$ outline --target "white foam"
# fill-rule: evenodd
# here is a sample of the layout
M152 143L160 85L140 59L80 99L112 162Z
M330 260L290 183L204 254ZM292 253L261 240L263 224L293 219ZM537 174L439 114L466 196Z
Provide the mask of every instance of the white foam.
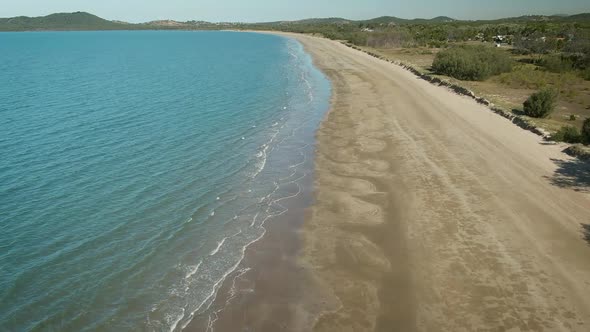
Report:
M246 249L253 243L261 239L265 235L266 231L265 229L260 236L246 245L242 248L241 253L240 259L236 263L236 264L226 271L222 277L214 284L212 289L208 296L201 303L194 311L192 311L189 317L191 318L186 323L182 325L181 330L183 330L189 325L193 318L195 313L199 311L208 301L210 305L206 308L208 309L213 302L214 302L216 297L217 291L220 286L230 273L231 274L237 268L244 258Z
M260 212L257 212L254 217L253 216L252 223L251 222L250 227L254 227L255 223Z
M217 321L219 317L219 313L223 311L227 307L229 306L232 301L237 295L236 280L242 277L246 273L252 269L248 268L241 268L238 272L234 277L232 281L232 285L229 292L229 296L225 302L225 306L213 312L209 315L208 320L206 332L214 332L214 326ZM254 291L251 289L247 289L249 293Z
M217 247L208 255L212 256L215 255L220 249L225 242L227 238L226 236L225 238L224 238L219 242L218 243Z
M200 267L203 262L202 259L196 266L192 267L188 274L186 275L184 279L188 279L197 273Z
M237 292L236 284L236 280L242 277L243 275L251 270L251 268L241 268L233 279L232 284L232 285L229 292L230 296L227 300L226 303L227 304L236 296Z
M185 310L184 308L181 308L181 314L176 318L172 324L170 330L168 331L173 332L175 330L179 322L184 318Z

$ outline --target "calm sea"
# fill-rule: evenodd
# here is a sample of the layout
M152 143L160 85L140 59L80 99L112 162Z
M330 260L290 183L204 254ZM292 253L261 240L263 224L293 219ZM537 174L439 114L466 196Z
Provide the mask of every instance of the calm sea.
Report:
M186 326L193 315L208 309L225 277L238 267L247 246L265 235L264 225L285 214L284 202L301 194L300 180L311 173L314 134L328 106L330 86L297 41L277 36L226 32L143 32L70 32L0 33L0 331L44 331L123 330L174 331Z

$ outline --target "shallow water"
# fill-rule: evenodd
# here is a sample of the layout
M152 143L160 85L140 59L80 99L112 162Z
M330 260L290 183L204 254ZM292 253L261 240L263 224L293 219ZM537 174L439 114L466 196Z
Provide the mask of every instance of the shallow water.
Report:
M149 330L158 331L179 330L190 322L192 316L208 309L225 277L237 268L247 246L265 235L264 223L285 213L285 201L302 193L301 180L310 172L314 133L327 108L330 91L328 80L316 70L298 42L277 36L226 32L143 31L139 32L82 32L0 33L0 154L0 330Z

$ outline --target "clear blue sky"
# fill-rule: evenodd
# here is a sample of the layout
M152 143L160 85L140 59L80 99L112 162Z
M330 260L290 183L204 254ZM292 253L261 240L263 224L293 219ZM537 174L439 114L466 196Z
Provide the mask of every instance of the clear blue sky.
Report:
M288 20L317 17L341 17L353 19L364 19L387 15L405 18L430 18L443 15L461 19L484 19L533 14L566 14L590 12L590 0L373 0L0 0L0 17L24 16L40 16L58 12L86 11L107 19L134 22L141 22L159 19L256 22L263 21Z

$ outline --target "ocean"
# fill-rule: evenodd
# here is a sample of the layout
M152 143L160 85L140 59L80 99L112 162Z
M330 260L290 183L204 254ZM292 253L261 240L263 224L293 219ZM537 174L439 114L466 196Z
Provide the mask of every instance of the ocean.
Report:
M208 309L228 275L249 269L241 264L248 246L265 237L266 223L277 222L286 211L286 203L310 191L301 187L313 177L314 135L329 106L330 84L297 41L280 36L229 32L151 31L116 31L108 32L48 32L0 33L0 331L181 331L196 316Z

